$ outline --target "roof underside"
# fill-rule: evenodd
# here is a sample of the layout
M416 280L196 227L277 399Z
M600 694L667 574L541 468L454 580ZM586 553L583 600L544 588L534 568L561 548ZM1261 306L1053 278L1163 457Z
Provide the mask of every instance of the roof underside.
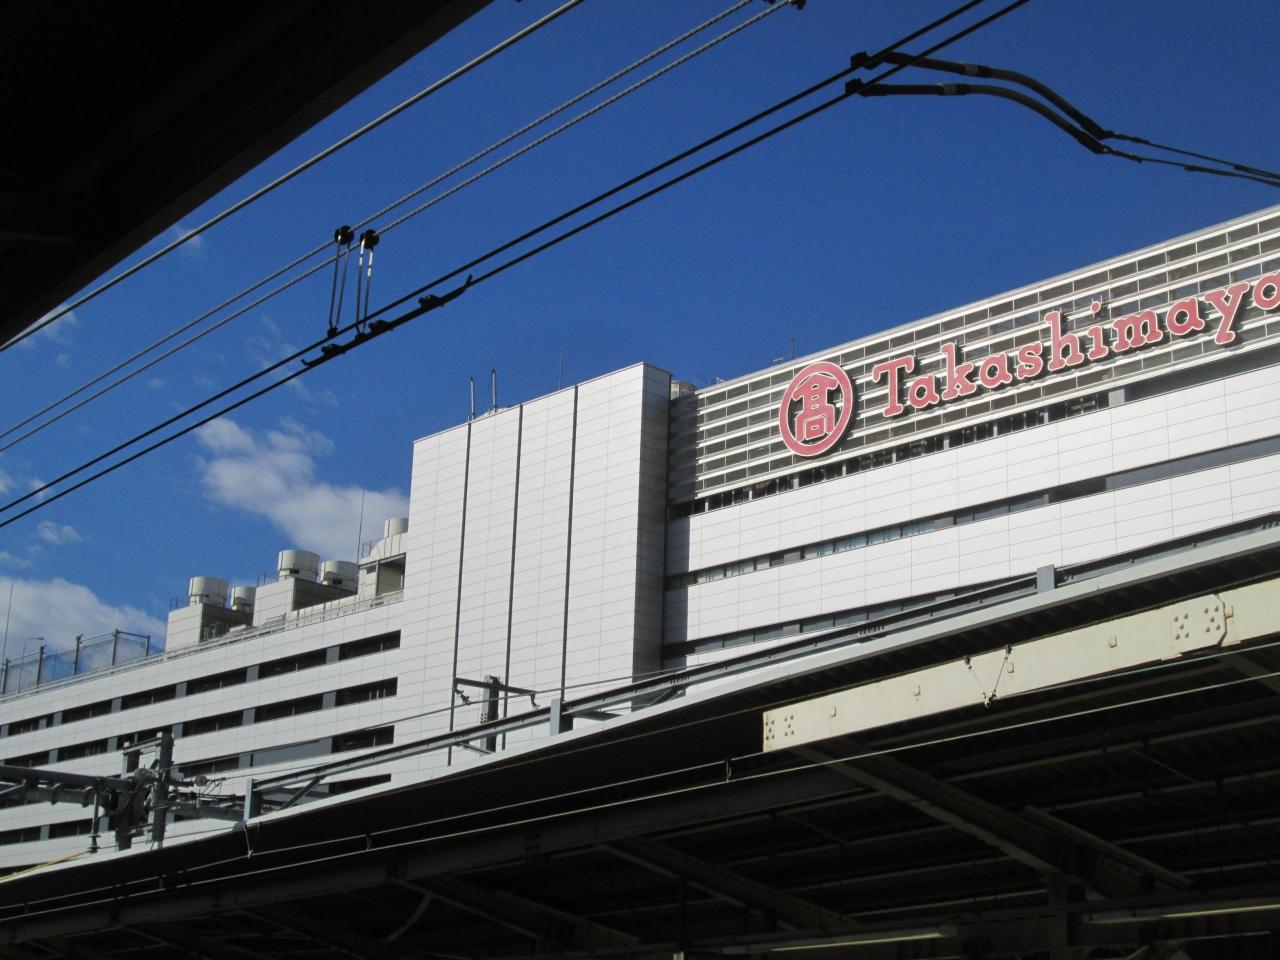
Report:
M1256 640L1240 654L1207 656L956 710L821 743L822 757L787 750L759 753L763 709L1265 578L1280 572L1280 542L1273 517L1217 541L1254 537L1249 546L1145 576L1135 555L1065 601L1030 608L1007 600L980 628L939 625L933 639L817 671L803 670L661 711L421 785L257 821L249 829L156 851L11 879L0 891L0 956L173 956L176 950L207 957L461 957L730 955L809 946L803 954L872 957L1049 956L1054 943L1092 947L1095 957L1127 956L1147 944L1172 958L1182 946L1195 960L1268 954L1268 931L1280 927L1280 673L1280 631Z
M0 317L0 343L7 341L218 191L486 4L490 0L379 0L354 6L329 0L264 3L253 0L188 0L180 4L148 0L122 4L82 2L9 4L0 21L0 61L6 66L5 155L0 162L0 288L6 292L6 309Z

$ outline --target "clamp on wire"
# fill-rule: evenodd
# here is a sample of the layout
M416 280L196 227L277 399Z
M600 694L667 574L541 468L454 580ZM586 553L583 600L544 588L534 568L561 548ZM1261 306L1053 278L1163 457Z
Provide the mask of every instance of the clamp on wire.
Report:
M331 338L336 335L339 328L347 274L346 266L351 243L355 237L351 226L343 225L333 231L336 250L334 260L334 271L331 292L331 299L328 319L327 336Z
M358 258L357 269L356 312L357 335L363 332L363 325L368 314L368 305L371 292L374 261L374 250L379 241L379 235L376 230L368 228L360 236L360 248ZM368 255L367 265L365 261L366 251Z

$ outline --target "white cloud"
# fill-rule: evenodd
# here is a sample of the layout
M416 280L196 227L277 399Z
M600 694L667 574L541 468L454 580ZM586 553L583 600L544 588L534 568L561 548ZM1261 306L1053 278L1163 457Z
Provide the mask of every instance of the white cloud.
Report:
M20 342L17 346L28 349L32 349L42 342L47 342L65 346L72 344L74 340L74 332L79 323L74 311L70 311L56 320ZM40 323L64 308L60 307L42 317Z
M205 238L203 234L191 236L192 231L186 228L180 223L169 229L166 235L170 241L186 238L180 249L181 253L194 259L203 259L206 253L205 246Z
M64 545L81 541L83 539L81 535L73 526L66 524L60 524L50 521L43 521L37 526L36 535L42 540L53 545Z
M69 354L62 352L55 356L55 361L58 366L65 369L70 367L71 363Z
M247 350L257 363L260 369L264 369L293 354L298 350L298 346L287 339L278 324L267 315L261 315L261 330L249 336L246 341ZM294 378L285 385L307 404L338 407L338 396L328 388L315 388L303 382L303 378ZM289 366L276 371L273 375L277 380L291 373Z
M0 564L11 566L19 568L24 568L30 565L30 561L8 551L0 550Z
M65 649L73 645L76 635L91 637L118 629L149 635L157 639L165 635L165 623L132 606L114 606L102 600L87 587L59 578L48 580L15 579L0 577L0 604L7 607L8 638L7 657L20 657L25 643L30 651L39 645L31 638L42 638L48 648ZM8 600L12 587L12 605Z
M339 486L316 478L316 458L331 454L335 447L328 437L291 420L282 421L280 429L257 434L226 418L219 418L197 431L197 439L210 456L200 462L201 482L209 498L222 505L264 516L289 538L288 546L312 550L327 558L351 558L356 549L362 497L364 501L365 531L371 536L385 518L407 514L408 498L397 490L368 491L356 486Z
M8 474L4 471L0 469L0 495L8 493L13 487L14 482L12 476Z

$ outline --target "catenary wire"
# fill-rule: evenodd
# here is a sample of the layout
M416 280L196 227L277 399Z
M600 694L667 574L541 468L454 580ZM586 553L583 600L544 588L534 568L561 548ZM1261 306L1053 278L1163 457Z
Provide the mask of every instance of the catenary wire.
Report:
M353 229L364 227L613 83L749 4L753 0L738 0L733 5L690 29L445 171L355 224ZM791 3L771 7L606 100L479 172L462 183L399 217L380 232L393 229L585 120L776 11ZM74 398L183 333L328 249L332 244L326 243L315 247L123 360L114 366L0 433L1 440ZM338 256L331 256L292 281L282 285L148 363L117 379L82 402L28 431L0 448L1 453L60 420L66 415L95 400L195 342L338 260Z
M546 230L670 166L793 103L848 73L847 69L818 84L814 85L754 116L552 219L421 287L417 291L367 315L364 319L371 320L404 303L415 295L440 284ZM94 458L0 507L0 513L37 496L54 486L216 401L294 361L332 338L333 333L241 380L216 394ZM0 449L4 450L143 371L173 353L268 300L275 295L327 266L333 260L326 260L253 302L173 348L163 356L134 371ZM338 332L346 332L356 325L352 324ZM966 8L982 1L970 0Z
M847 75L853 68L849 66L828 78L636 176L438 278L398 298L344 328L305 347L229 387L198 404L18 498L0 507L0 511L8 510L218 400L332 340L335 335L345 333L400 306L420 294L452 278L663 169ZM850 90L837 95L572 228L468 281L469 287L484 282L598 224L852 97ZM1 529L48 505L152 451L273 390L331 358L325 357L174 433L132 455L49 497L0 523ZM1016 0L920 53L918 57L926 57L1025 5L1030 0ZM910 36L910 40L977 5L981 0L972 0ZM868 87L911 65L907 63L887 69L867 83Z
M1280 677L1280 671L1270 671L1265 674L1237 678L1118 702L1064 712L962 733L917 740L884 748L800 763L788 767L745 774L735 778L695 784L552 813L526 817L430 837L412 839L316 858L305 862L237 873L185 884L192 887L208 882L222 882L285 869L294 870L300 867L347 858L375 850L381 852L501 830L710 789L716 787L766 779L787 774L944 745L1145 705ZM560 798L559 794L389 828L381 834L433 826L469 816L502 812ZM730 762L761 756L762 750L623 781L621 785L702 769L724 769L726 759ZM111 898L32 910L40 905L66 898L55 896L24 902L22 916L30 917L109 902ZM363 839L375 834L363 833L272 848L271 855ZM244 856L204 862L186 874L247 860ZM109 885L82 892L120 892L120 885ZM606 790L616 785L608 784L583 789ZM143 889L132 896L156 892ZM583 791L570 791L562 796L577 795ZM209 832L225 832L226 828L216 828ZM262 824L248 825L260 829ZM752 707L753 712L764 707Z
M0 346L0 353L8 349L120 283L202 233L266 195L429 96L437 92L580 4L584 0L566 0L560 6L413 95L222 211L152 254L62 307Z

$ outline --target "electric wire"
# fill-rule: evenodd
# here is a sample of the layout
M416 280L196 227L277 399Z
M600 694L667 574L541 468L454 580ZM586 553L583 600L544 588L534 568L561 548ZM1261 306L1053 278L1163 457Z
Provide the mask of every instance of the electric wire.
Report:
M746 128L825 87L852 72L852 67L846 67L823 81L816 83L739 123L672 157L617 185L581 204L496 247L480 256L379 308L366 316L364 320L372 320L400 306L432 288L447 281L496 256L586 210L665 169ZM847 99L849 92L842 92L835 97L764 132L692 168L625 202L566 232L479 276L470 284L482 283L510 268L535 256L623 211L698 174L783 131ZM358 324L349 324L335 333L319 339L245 378L179 413L90 460L39 486L1 506L0 512L8 511L19 504L40 496L55 486L133 445L210 405L294 361L333 339L337 335L351 332ZM170 442L243 405L243 402L238 402L169 436L160 442L150 445L142 452L117 462L82 481L44 499L14 516L0 522L0 530L67 495L135 460L139 457ZM1024 4L1030 0L1015 0L997 12L948 38L919 56L926 56L992 22ZM978 5L983 0L970 0L958 8L922 28L900 41L895 46L904 44ZM286 378L277 380L267 388L254 392L251 398L257 398L296 378L313 367L303 367ZM877 83L881 79L905 68L905 64L888 70L869 83Z
M153 263L197 236L263 197L367 134L425 98L437 92L540 29L580 4L584 0L566 0L560 6L418 92L220 212L150 255L42 319L29 328L0 346L0 352L9 349Z
M0 507L1 513L42 493L102 461L316 349L367 322L405 304L409 300L532 237L705 148L851 73L851 66L708 139L507 242L367 314L364 318L312 343L232 385L205 400ZM850 98L854 92L843 89L839 94L781 123L536 246L467 281L467 288L484 282L639 204ZM0 530L102 477L289 382L334 357L327 355L251 394L52 495L0 523ZM1013 0L1000 9L943 40L918 55L920 59L949 45L1025 5L1030 0ZM896 44L901 45L967 11L983 0L969 1ZM883 71L866 85L876 84L910 65L910 61Z
M353 230L371 223L613 83L732 14L753 0L738 0L734 4L626 66L378 210L355 223ZM382 233L399 226L571 128L756 23L790 3L782 5L770 7L586 111L400 217L378 232ZM1 440L72 399L176 337L330 248L329 242L317 246L116 364L111 368L0 433ZM154 360L109 384L82 402L0 447L0 453L28 438L178 352L329 265L338 265L341 254L335 255L180 344Z
M206 880L189 880L181 885L193 888L211 882L224 882L282 870L290 870L374 852L382 852L467 837L654 800L736 784L940 746L1132 708L1280 677L1280 670L1110 703L946 736L921 739L880 749L866 750L743 775L726 780L699 783L581 807L483 825L471 829L373 846L369 841L376 834L368 832L277 847L262 853L272 855L355 841L366 841L364 848L257 870L222 875ZM498 813L560 798L559 794L389 828L378 835L451 822L459 817ZM31 909L67 898L61 895L24 901L20 916L32 917L109 902L111 898L40 909ZM190 874L245 861L247 856L204 862L184 872L184 878ZM666 772L667 776L700 769L726 768L723 759ZM120 883L80 891L85 894L106 891L125 893ZM726 758L729 762L759 757L763 750ZM143 889L128 895L138 896L162 891ZM662 774L630 779L622 783L639 782ZM584 789L607 790L615 785L607 784ZM260 831L265 824L260 822L246 825ZM577 795L580 791L570 791L565 796ZM171 882L162 889L174 889ZM751 711L766 709L756 706Z

